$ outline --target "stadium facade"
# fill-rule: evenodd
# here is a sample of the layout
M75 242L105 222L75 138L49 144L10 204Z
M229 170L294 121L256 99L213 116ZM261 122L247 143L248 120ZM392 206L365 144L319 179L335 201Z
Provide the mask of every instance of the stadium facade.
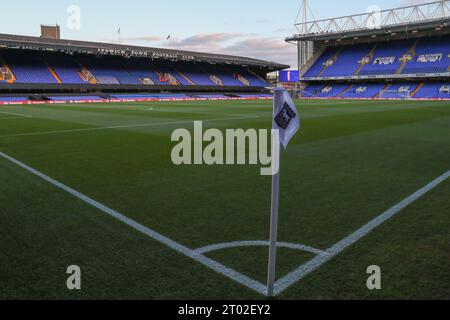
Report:
M35 37L0 34L0 104L18 103L22 104L72 102L138 101L228 99L262 99L269 98L266 77L268 73L287 68L286 65L245 57L133 46Z
M304 21L297 25L299 33L285 40L297 44L299 49L300 78L303 98L352 99L450 99L450 1L438 1L425 4L343 17L313 21ZM303 48L312 48L312 52L308 52Z

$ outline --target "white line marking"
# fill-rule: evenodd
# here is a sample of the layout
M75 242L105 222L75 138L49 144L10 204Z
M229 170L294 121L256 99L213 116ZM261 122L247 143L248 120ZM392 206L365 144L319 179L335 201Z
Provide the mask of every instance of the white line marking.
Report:
M14 117L4 117L0 118L0 120L7 120L20 119L24 120L32 118L33 117L21 117L18 116Z
M269 241L264 241L240 241L227 243L215 244L203 247L195 250L195 252L200 254L204 254L215 251L234 248L243 247L254 247L258 246L269 247ZM297 244L282 242L278 242L276 247L282 248L286 248L303 251L315 254L317 255L326 253L325 251L301 244Z
M69 133L84 132L104 130L113 129L120 129L131 128L144 127L159 126L168 125L187 124L192 123L196 120L188 120L184 121L165 122L155 123L138 124L126 125L110 126L100 127L84 128L76 129L62 130L50 131L38 132L24 133L14 134L0 135L0 138L32 136L47 135ZM255 116L250 116L246 117L223 118L211 119L207 119L201 121L205 122L226 121L236 120L255 119Z
M58 188L64 191L107 214L116 219L138 231L161 243L186 256L223 275L263 295L264 295L266 290L265 285L217 262L184 246L153 230L144 226L120 213L67 186L60 182L49 177L43 173L9 156L4 153L0 152L0 156L6 159L29 172L37 176Z
M416 200L420 198L446 180L450 177L450 171L448 171L442 175L414 193L366 224L355 232L351 234L328 249L323 253L298 268L294 271L277 281L275 285L275 293L278 295L289 287L320 267L347 248L355 243L379 226L400 212Z
M146 227L118 212L67 186L30 167L23 163L1 152L0 156L19 166L64 191L87 203L138 231L188 257L221 274L263 295L266 295L266 286L256 280L250 278L203 255L204 253L212 251L239 245L243 243L247 245L267 245L268 241L252 241L213 245L194 250L188 248L174 241L151 229ZM372 220L364 226L331 247L325 251L306 246L286 243L286 247L317 253L318 255L289 274L278 280L275 284L275 295L278 295L291 286L358 241L379 226L400 212L405 208L415 201L420 198L446 180L450 177L450 170L414 193L380 215Z
M159 108L153 107L139 107L125 106L121 107L121 106L116 107L106 106L79 106L81 105L68 106L64 105L63 107L57 105L52 106L63 109L67 109L68 107L72 108L76 108L96 110L121 110L144 111L150 111L164 113L178 113L183 114L206 115L221 115L233 117L237 116L242 117L250 116L249 114L226 114L222 113L204 112L189 112L177 110L163 110ZM259 116L251 115L255 118L259 118Z
M29 118L33 118L32 116L20 114L15 113L5 112L1 111L0 114L4 114L9 115L16 116L16 118L18 117ZM2 119L1 117L0 119ZM10 117L9 119L11 119Z

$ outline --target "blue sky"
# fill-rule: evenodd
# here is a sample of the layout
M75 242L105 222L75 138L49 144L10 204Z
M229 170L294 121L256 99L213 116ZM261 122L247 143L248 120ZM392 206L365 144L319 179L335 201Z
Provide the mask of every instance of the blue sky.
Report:
M125 1L105 0L39 0L16 0L2 3L2 22L0 28L0 33L31 35L39 35L39 24L61 24L63 38L111 42L118 42L118 30L120 26L122 43L149 46L175 48L250 56L295 65L296 55L295 47L284 43L283 38L295 32L294 23L301 1L297 0L191 0L129 0ZM338 1L310 0L310 5L316 19L365 12L369 6L376 5L384 9L412 3L425 2L418 0L344 0ZM67 22L69 15L66 9L72 5L77 5L81 11L80 30L68 29ZM165 40L170 33L171 39Z

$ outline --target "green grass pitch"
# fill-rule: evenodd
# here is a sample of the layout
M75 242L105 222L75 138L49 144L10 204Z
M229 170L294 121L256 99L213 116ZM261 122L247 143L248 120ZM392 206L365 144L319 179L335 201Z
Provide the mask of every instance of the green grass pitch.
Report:
M204 126L222 129L243 128L270 128L272 101L226 101L220 102L185 102L72 105L0 106L0 151L191 249L222 243L269 239L270 177L259 176L259 166L174 166L170 160L172 130L179 128L193 129L193 120L204 120ZM325 250L450 169L450 102L398 101L296 101L302 116L302 129L282 155L279 241L305 245ZM265 297L142 234L0 156L0 299L118 299L260 299ZM375 299L450 298L450 181L447 180L353 245L281 293L276 299ZM262 283L266 279L267 247L238 247L207 253L208 257ZM280 278L314 257L313 253L283 248L279 252L276 276ZM78 264L82 270L82 291L69 291L66 287L66 267ZM366 268L378 264L382 270L382 290L368 291Z

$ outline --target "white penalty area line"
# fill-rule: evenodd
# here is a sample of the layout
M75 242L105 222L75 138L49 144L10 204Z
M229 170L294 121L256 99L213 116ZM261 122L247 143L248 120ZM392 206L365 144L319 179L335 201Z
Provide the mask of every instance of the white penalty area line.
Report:
M52 185L66 192L84 202L92 206L125 224L174 250L221 274L263 295L267 294L265 285L238 272L193 250L186 247L151 229L127 217L121 213L106 206L62 183L27 165L4 153L0 152L0 156L29 172L46 181Z
M368 223L356 231L332 246L324 252L320 254L308 262L299 267L294 271L280 279L275 284L275 294L278 295L289 287L317 269L337 255L355 243L385 222L393 217L414 202L435 188L449 178L450 178L450 171L448 171L425 186L409 196Z
M50 131L36 132L23 133L13 134L0 135L0 138L23 137L26 136L51 135L56 134L72 133L83 132L96 131L116 129L136 128L143 127L161 126L168 125L188 124L193 123L198 120L187 120L185 121L180 121L152 123L135 124L127 125L108 126L102 127L96 127L75 129L61 130ZM254 116L241 116L239 117L223 118L209 119L199 120L197 121L210 122L227 121L238 120L255 119L260 117Z

